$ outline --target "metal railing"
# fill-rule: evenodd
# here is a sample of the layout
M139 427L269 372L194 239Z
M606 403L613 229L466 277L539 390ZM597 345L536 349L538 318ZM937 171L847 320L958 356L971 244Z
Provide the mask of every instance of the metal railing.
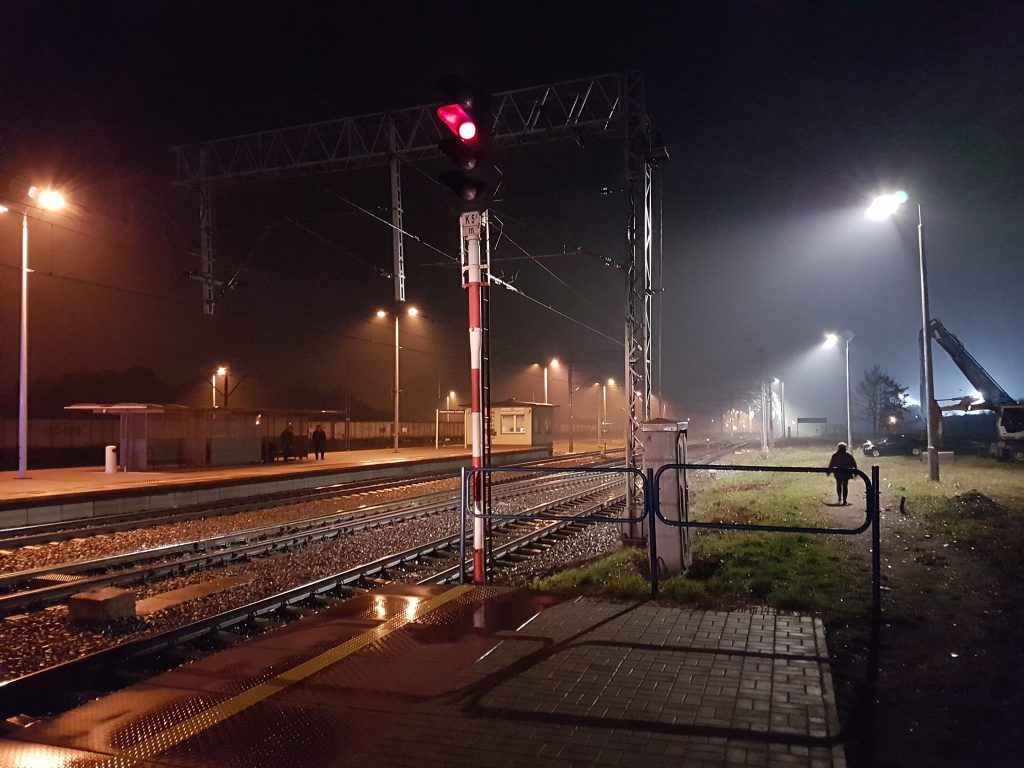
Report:
M858 469L848 471L864 481L867 500L863 522L854 527L797 526L748 523L708 522L668 519L661 513L659 492L649 492L644 495L651 507L652 519L670 526L689 528L794 533L846 535L859 535L870 528L872 540L872 612L877 617L880 612L880 556L879 469L877 465L871 467L871 477ZM829 469L814 467L790 467L735 465L670 464L648 470L648 488L659 489L661 475L668 471L700 470L730 472L747 471L816 474L827 474ZM652 595L657 595L659 590L658 579L656 536L651 535L650 541Z
M466 526L469 519L481 519L486 521L503 520L535 520L612 523L616 524L640 522L649 515L647 481L641 470L627 467L594 467L550 468L509 466L497 467L463 468L461 480L460 523L460 561L463 565L462 584L467 581L466 567L467 563L466 551L467 529L472 530L472 526ZM488 512L477 514L473 511L473 489L476 484L482 485L486 476L495 473L510 474L559 475L592 475L619 476L623 484L630 478L638 480L644 487L644 503L642 513L636 517L629 517L595 514L569 515L543 511L534 511L502 513Z
M466 581L466 543L467 521L471 519L496 520L530 519L535 520L601 522L619 524L640 523L648 517L669 526L686 528L828 535L859 535L870 529L871 541L872 613L877 618L880 614L880 538L879 467L872 465L870 477L859 469L850 471L864 482L866 496L866 506L863 520L857 526L845 527L718 522L668 519L661 513L659 489L662 473L692 470L734 472L742 471L817 474L827 474L827 469L814 467L793 467L692 464L665 464L645 472L630 467L553 469L528 467L484 467L462 470L460 529L461 533L460 560L463 564L462 581ZM545 475L568 474L618 475L625 481L631 479L638 482L643 491L642 513L636 516L581 515L573 516L544 511L536 511L476 514L473 510L472 492L475 484L483 481L484 476L493 473L510 473ZM656 536L650 534L648 541L651 570L651 594L656 597L659 592L658 556Z

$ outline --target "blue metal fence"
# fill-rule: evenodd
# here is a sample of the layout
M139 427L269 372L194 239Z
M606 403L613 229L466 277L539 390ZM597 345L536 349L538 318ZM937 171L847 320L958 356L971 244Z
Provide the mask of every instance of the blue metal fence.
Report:
M629 467L556 469L529 467L487 467L462 470L460 560L464 565L462 577L466 580L465 565L467 520L472 519L495 520L531 519L536 520L566 520L568 516L549 513L496 513L488 511L477 515L473 510L472 492L475 484L482 483L487 475L495 473L549 475L584 474L611 474L638 481L643 489L643 509L637 516L586 515L570 519L592 522L625 523L640 523L648 517L669 526L708 529L832 535L859 535L870 529L872 558L872 612L877 618L880 613L880 550L879 467L871 466L871 477L859 469L851 472L864 482L866 497L864 519L857 526L847 527L776 525L749 523L708 522L692 520L668 520L661 512L658 489L664 472L692 470L734 472L738 471L825 474L827 469L812 467L789 467L738 465L670 464L643 472ZM654 597L659 593L658 559L656 537L651 534L648 538L651 567L651 592Z
M871 466L871 478L860 469L850 471L864 482L867 500L864 521L855 527L800 526L718 522L678 521L667 519L660 511L660 495L656 492L646 494L651 510L652 518L666 525L689 528L795 533L846 535L857 535L871 529L872 543L872 611L877 616L880 611L880 532L878 466ZM647 478L650 488L659 489L661 475L668 471L698 470L731 472L742 471L816 474L827 474L828 469L813 467L787 467L744 465L668 464L655 470L649 469ZM650 538L652 595L657 595L659 590L657 562L656 539L652 534Z

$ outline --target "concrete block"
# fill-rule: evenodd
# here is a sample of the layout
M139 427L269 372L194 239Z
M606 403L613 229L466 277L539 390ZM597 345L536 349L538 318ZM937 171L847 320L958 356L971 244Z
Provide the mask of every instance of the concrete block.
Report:
M94 516L94 505L90 502L76 502L68 504L62 504L60 508L61 521L69 520L86 519Z
M28 519L29 515L28 510L24 508L14 509L0 510L0 528L11 528L24 526L28 524Z
M136 596L134 592L114 587L106 587L72 595L68 602L69 614L72 621L95 623L105 623L122 619L136 617Z

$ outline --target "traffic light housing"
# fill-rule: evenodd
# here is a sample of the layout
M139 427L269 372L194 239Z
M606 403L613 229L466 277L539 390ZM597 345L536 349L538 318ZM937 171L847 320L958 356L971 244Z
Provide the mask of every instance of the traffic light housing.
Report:
M441 82L449 98L435 111L441 126L442 138L438 146L439 150L451 159L457 169L444 171L439 177L441 183L455 193L459 201L456 207L460 212L485 209L492 198L495 186L491 176L488 155L490 140L490 118L489 100L485 94L471 91L459 81L449 78Z

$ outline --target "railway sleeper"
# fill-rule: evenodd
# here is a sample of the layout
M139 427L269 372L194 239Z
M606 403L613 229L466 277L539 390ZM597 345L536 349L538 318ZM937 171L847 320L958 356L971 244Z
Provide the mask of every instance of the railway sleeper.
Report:
M179 664L200 660L209 654L198 648L191 645L176 645L166 649L163 654L163 658L170 659Z
M209 641L213 644L225 647L231 647L240 643L245 642L248 638L238 633L227 630L217 630L209 635Z
M294 618L301 618L316 614L316 609L297 605L284 605L278 610L282 615Z
M335 591L346 597L354 597L365 593L370 590L353 585L345 584L344 585L340 584L332 590Z

